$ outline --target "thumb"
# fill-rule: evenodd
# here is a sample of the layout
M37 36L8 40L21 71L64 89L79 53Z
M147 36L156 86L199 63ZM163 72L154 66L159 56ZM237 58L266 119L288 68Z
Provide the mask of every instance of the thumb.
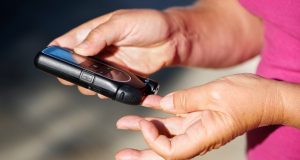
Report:
M206 109L208 105L207 87L203 86L204 87L199 87L183 90L178 91L171 93L166 96L160 101L160 108L166 112L174 114L182 114L197 111Z
M108 46L112 45L122 39L122 38L124 34L122 31L121 25L116 24L113 20L109 20L108 21L102 24L101 24L90 32L84 41L75 47L74 50L76 53L85 56L93 56L97 54L103 49Z

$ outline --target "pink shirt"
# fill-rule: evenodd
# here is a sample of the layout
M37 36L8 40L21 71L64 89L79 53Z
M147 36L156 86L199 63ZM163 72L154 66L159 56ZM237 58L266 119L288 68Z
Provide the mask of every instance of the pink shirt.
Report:
M240 0L241 4L252 13L262 18L264 22L265 30L265 44L262 53L262 59L257 70L257 74L267 78L276 79L296 83L300 83L300 0ZM269 127L265 127L251 131L247 134L248 146L248 160L300 160L300 130L285 126L271 126Z

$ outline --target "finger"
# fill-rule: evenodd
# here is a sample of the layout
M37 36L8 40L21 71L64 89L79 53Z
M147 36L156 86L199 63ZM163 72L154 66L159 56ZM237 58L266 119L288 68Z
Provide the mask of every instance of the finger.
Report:
M125 149L120 151L115 155L116 160L163 160L163 158L161 157L152 150L149 149L140 151L141 150L129 149Z
M160 101L162 97L157 95L150 95L146 97L142 103L143 106L148 107L155 109L160 109Z
M200 130L203 128L201 120L200 120L196 122L187 130L185 134L183 134L176 136L172 138L169 138L164 135L159 134L158 130L153 123L143 120L145 121L140 121L141 130L145 140L150 147L152 149L161 156L165 158L166 159L188 159L193 157L197 155L202 152L205 152L203 146L208 146L211 144L207 144L205 138L202 133L204 131Z
M207 109L209 106L210 99L208 95L209 91L209 87L206 85L204 85L199 87L178 91L174 92L166 96L161 99L160 104L161 109L168 113L179 114L188 113L196 111L203 110Z
M71 86L75 85L74 84L70 82L60 78L58 78L58 81L64 85Z
M103 100L109 99L109 98L101 94L97 94L98 97Z
M166 135L170 137L174 135L178 135L184 133L185 131L185 126L183 122L183 118L179 117L173 117L164 119L162 118L158 118L150 117L144 118L137 116L132 116L128 115L130 116L125 116L119 119L116 124L118 129L127 129L137 131L141 129L139 123L139 122L143 120L147 120L153 123L158 129L160 133Z
M52 41L49 45L56 45L67 48L72 49L80 43L86 38L90 31L97 27L99 25L109 20L112 14L113 13L109 13L109 14L104 15L89 21L75 28L63 35L59 37Z
M117 42L121 40L125 37L126 33L121 25L122 24L115 23L119 21L113 21L111 20L101 24L90 32L84 41L77 46L76 45L75 52L77 53L84 56L93 56L97 54L103 49L108 46L110 46Z
M150 122L145 120L141 120L139 123L141 130L145 140L152 149L154 149L154 151L160 155L166 156L164 155L169 152L171 143L169 139L165 136L164 135L160 135L158 130L153 123Z
M78 86L78 90L81 91L79 92L85 95L87 95L92 96L97 94L95 92L88 89L84 88L80 86Z

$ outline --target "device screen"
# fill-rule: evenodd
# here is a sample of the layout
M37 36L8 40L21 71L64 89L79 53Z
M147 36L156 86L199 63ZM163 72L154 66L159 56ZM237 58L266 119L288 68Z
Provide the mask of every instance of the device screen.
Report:
M94 72L99 74L100 75L112 80L125 82L130 80L130 76L126 73L124 72L109 66L101 62L91 58L87 57L85 57L75 54L68 50L60 47L55 46L51 46L42 51L43 53L52 57L57 58L63 61L65 61L74 65L80 66L80 67Z

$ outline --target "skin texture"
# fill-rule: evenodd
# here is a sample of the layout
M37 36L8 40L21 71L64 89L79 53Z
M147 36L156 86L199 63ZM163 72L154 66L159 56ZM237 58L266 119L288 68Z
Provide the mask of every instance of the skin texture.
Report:
M175 58L177 43L170 30L170 24L167 23L168 15L162 12L153 10L120 10L109 14L99 17L84 24L74 29L50 43L50 45L58 45L69 48L74 49L76 53L86 56L98 55L102 59L114 63L135 73L141 75L146 76L155 72L164 67L171 65L171 64ZM95 93L79 86L79 91L87 95L94 95ZM60 80L63 83L67 85L73 85L70 83ZM98 53L105 48L100 55ZM147 19L146 23L150 23L145 25L145 19ZM155 32L148 32L153 30Z
M119 10L96 18L77 27L53 41L49 45L57 45L75 50L77 54L88 56L95 56L120 66L140 75L147 76L165 67L174 66L186 66L219 68L231 66L242 62L258 54L263 45L263 26L259 18L253 16L240 6L237 0L201 0L193 6L185 8L171 8L164 11L150 10ZM280 124L300 127L299 111L300 103L298 96L300 91L299 85L269 80L250 74L239 74L230 76L196 87L175 92L163 97L153 95L147 96L142 105L169 113L173 116L166 118L126 116L117 121L117 128L122 129L140 131L150 148L145 150L127 149L119 151L116 155L117 160L135 160L188 159L200 155L224 145L236 137L252 129L262 126ZM95 95L95 92L79 87L79 91L86 95ZM60 79L63 84L68 85L72 84ZM102 99L106 99L102 95L98 95Z
M165 11L147 10L120 10L101 16L83 24L51 42L50 45L57 45L75 50L76 53L86 56L98 55L102 59L109 61L138 74L146 76L155 72L162 68L175 65L205 67L227 67L241 62L259 53L262 45L262 28L260 20L246 12L235 0L229 0L225 3L219 0L204 0L188 8L170 8ZM80 92L87 95L95 95L95 92L79 87ZM73 84L60 80L63 84L71 85ZM105 51L99 52L105 48Z
M252 129L262 126L273 124L282 124L283 120L274 117L283 117L283 107L281 98L276 86L278 82L264 79L260 77L250 74L242 74L225 77L220 79L198 87L177 91L166 96L160 102L159 108L163 111L174 115L174 117L166 118L143 118L135 116L127 116L120 119L117 123L118 129L128 129L141 131L147 143L153 151L157 153L166 159L187 159L195 156L204 154L212 149L216 149L230 141L234 138ZM119 156L129 151L124 150L117 154ZM143 159L141 155L138 159Z

